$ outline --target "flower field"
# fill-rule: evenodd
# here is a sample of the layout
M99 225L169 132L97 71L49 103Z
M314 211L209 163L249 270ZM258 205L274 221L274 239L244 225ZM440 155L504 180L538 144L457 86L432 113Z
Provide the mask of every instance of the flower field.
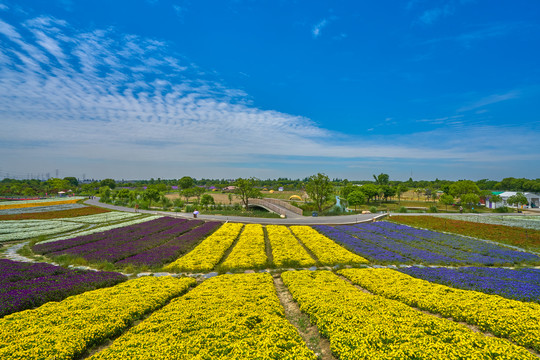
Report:
M223 263L222 266L227 269L242 269L263 268L267 263L267 256L265 250L265 238L262 225L254 224L247 224L244 228L235 247Z
M540 230L528 229L525 230L518 227L464 221L432 216L392 216L389 221L402 224L431 230L448 232L490 240L531 250L540 251Z
M457 289L415 278L391 269L347 269L338 271L354 283L374 293L390 299L394 299L414 307L473 325L492 334L510 339L519 345L540 350L540 304L523 302L507 299L500 296L487 294L473 291Z
M540 350L540 268L521 268L540 262L537 255L464 236L425 230L388 222L379 222L346 226L296 226L224 223L112 212L64 220L1 221L0 235L37 230L48 231L64 224L77 224L83 228L76 237L72 234L32 245L33 252L59 261L84 259L92 266L110 264L126 272L154 270L156 276L128 275L106 272L73 270L42 263L22 263L0 259L0 359L324 359L388 359L536 359ZM164 271L189 273L162 277ZM516 270L501 266L516 264ZM217 275L226 271L242 273ZM410 266L424 263L436 266Z
M462 325L446 319L439 318L419 312L400 302L365 293L329 271L295 271L282 273L282 278L302 310L306 312L317 326L322 335L328 337L332 351L339 359L528 359L537 358L526 350L505 340L476 333Z
M60 302L49 302L36 309L15 313L0 319L0 359L73 359L79 357L90 347L118 334L144 315L166 304L170 299L183 293L191 286L195 284L195 280L187 278L177 279L170 277L145 277L131 280L109 288L94 290L70 297Z
M479 267L441 268L410 267L399 269L399 271L417 278L440 284L462 289L478 291L490 294L496 294L511 299L523 301L531 301L540 303L540 269L519 269L519 270L499 268Z
M63 255L68 255L82 258L92 263L107 262L114 263L118 266L136 265L161 266L165 262L172 261L188 249L196 242L215 229L220 224L212 221L207 225L201 226L205 222L197 220L192 221L188 220L163 217L151 221L98 233L86 235L59 241L36 244L33 248L33 252L53 258ZM191 233L197 227L197 232Z
M238 236L243 228L243 224L233 223L226 223L210 236L204 240L192 251L165 267L166 270L187 271L211 271L217 264Z
M84 227L85 224L80 223L52 220L7 220L0 223L0 243L3 242L27 239L42 236L52 235L75 230Z
M314 230L314 229L308 226L291 226L290 228L292 232L309 250L313 252L320 262L324 265L349 264L364 264L369 262L366 259L355 254L340 246L330 239Z
M173 301L113 342L112 346L90 358L94 360L121 359L229 359L317 359L306 346L296 330L285 318L284 313L274 289L272 278L269 274L237 274L219 276L205 281L187 294Z
M491 216L469 215L444 215L442 214L437 217L455 220L486 224L500 225L524 228L529 229L540 230L540 216L534 215L505 215L497 216L489 215Z
M278 225L267 225L266 228L269 240L271 246L274 264L278 267L281 268L289 266L308 267L316 265L316 262L300 244L295 237L286 226Z
M0 202L0 210L10 209L25 208L43 206L61 205L68 204L73 204L85 198L83 197L71 197L69 198L54 198L34 200L12 201L4 201Z
M104 287L108 287L127 280L125 276L112 272L102 272L79 270L72 270L44 263L22 263L0 258L0 317L15 312L39 306L50 301L59 301L69 296Z
M375 223L333 227L320 225L314 227L320 232L327 235L362 255L373 261L384 263L400 263L453 264L457 265L461 264L498 265L527 263L532 264L540 264L540 257L534 254L513 250L494 244L457 235L440 233L387 222L377 222Z

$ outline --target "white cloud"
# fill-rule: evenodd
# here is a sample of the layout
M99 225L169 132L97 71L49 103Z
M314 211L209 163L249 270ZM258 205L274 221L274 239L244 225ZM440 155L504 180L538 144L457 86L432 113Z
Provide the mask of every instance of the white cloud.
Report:
M82 32L57 19L41 17L14 25L0 21L0 32L4 44L0 50L0 88L0 148L3 154L3 167L26 173L28 168L44 172L64 164L82 169L78 173L90 173L84 169L104 169L97 176L130 177L144 178L165 169L171 174L181 174L191 170L192 176L259 176L270 173L272 168L293 163L295 168L314 168L318 164L356 163L361 159L421 159L431 161L491 161L498 150L478 151L485 144L480 141L468 142L455 141L455 135L432 132L372 139L336 134L321 127L308 118L255 107L247 94L216 81L186 59L171 53L165 43L132 35L119 34L113 29ZM505 147L503 155L510 158L520 153L507 153ZM494 137L482 140L491 145Z
M493 104L513 99L519 98L520 94L518 90L513 90L503 94L496 94L485 97L479 100L462 107L456 111L460 112L464 112L481 108Z
M320 22L313 26L312 30L312 34L314 38L318 38L320 36L322 29L328 25L328 20L326 19L324 19L320 21Z

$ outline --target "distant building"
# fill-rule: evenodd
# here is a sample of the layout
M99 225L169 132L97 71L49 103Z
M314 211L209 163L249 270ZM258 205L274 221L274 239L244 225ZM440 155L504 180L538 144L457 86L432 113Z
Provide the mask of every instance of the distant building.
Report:
M516 207L516 205L509 205L507 201L509 197L516 195L519 192L509 191L503 192L494 192L501 197L502 201L497 203L494 203L488 200L486 203L486 207L491 208L496 208L504 206L512 207ZM540 208L540 195L534 193L528 192L521 193L527 198L528 204L523 204L523 208Z

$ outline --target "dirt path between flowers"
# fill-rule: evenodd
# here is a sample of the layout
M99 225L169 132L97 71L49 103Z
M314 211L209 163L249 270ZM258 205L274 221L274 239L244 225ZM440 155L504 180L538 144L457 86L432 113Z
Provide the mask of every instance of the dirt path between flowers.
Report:
M284 309L286 318L297 330L309 349L313 351L321 360L336 360L331 351L329 340L321 336L316 326L311 324L308 316L302 312L285 285L279 274L273 275L274 284L277 294Z

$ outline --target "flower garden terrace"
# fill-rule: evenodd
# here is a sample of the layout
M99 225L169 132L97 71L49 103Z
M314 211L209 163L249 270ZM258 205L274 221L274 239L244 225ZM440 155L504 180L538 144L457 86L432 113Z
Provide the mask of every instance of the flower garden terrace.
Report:
M24 235L17 236L15 222L1 228L23 241L31 241L26 256L67 264L76 264L133 274L142 271L151 276L122 275L117 273L70 269L42 263L24 264L8 260L0 260L0 312L0 359L81 358L102 359L136 358L145 359L193 358L257 359L414 359L420 354L426 359L531 359L538 358L540 331L540 258L536 253L460 235L431 231L384 221L341 226L270 225L207 221L133 214L125 218L120 214L109 217L101 227L96 223L104 214L91 215L92 226L41 236L40 241L35 241L38 228L20 227ZM83 224L84 219L74 218L73 223Z

